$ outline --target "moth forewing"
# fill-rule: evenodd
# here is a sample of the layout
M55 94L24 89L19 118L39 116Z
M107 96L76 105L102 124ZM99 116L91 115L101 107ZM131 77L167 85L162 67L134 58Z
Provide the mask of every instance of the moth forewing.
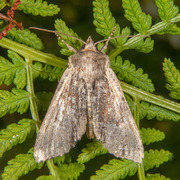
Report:
M34 154L35 160L38 162L42 162L48 159L55 158L53 157L61 156L68 152L71 148L75 146L76 142L81 139L81 136L85 133L87 120L86 119L86 98L84 90L84 84L78 78L76 70L72 68L68 68L64 73L59 83L52 100L48 110L42 124L36 140ZM73 96L73 94L77 94L77 96Z
M115 152L113 152L111 143L109 152L113 154L118 157L129 159L134 161L140 163L142 162L142 158L144 158L144 151L143 146L139 132L139 131L132 115L125 97L119 82L115 74L111 68L108 68L106 72L107 77L109 81L110 86L111 84L112 93L114 93L115 99L114 107L115 105L117 109L117 110L121 115L120 119L117 119L116 123L119 122L118 129L119 133L119 137L118 137L118 133L116 137L116 138L119 138L119 142L122 142L116 147ZM113 139L109 142L113 143Z
M90 37L89 37L82 49L77 52L69 58L69 66L63 75L60 81L53 98L40 129L35 145L34 156L37 162L39 162L59 156L69 152L70 148L74 147L77 141L81 139L86 130L88 135L91 139L94 137L101 141L103 145L107 148L109 152L113 154L117 157L129 159L139 163L141 163L144 156L143 146L138 129L129 108L118 80L115 74L110 67L108 56L102 52L97 50L94 43Z

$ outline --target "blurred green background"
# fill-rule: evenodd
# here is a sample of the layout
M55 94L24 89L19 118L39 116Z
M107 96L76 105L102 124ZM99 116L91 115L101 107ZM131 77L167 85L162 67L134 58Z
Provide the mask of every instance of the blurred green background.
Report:
M24 14L23 12L17 11L15 14L15 20L23 22L24 28L28 28L32 26L54 30L54 21L57 19L61 19L65 21L68 27L72 28L84 41L90 34L95 42L104 38L97 34L93 22L93 6L91 0L62 0L60 1L56 0L48 1L48 4L52 3L58 5L61 9L58 15L51 17L43 17ZM155 94L158 94L170 99L168 90L166 90L165 85L166 84L162 69L162 63L165 57L167 58L171 58L177 68L180 69L180 36L164 35L163 36L155 35L151 37L155 42L153 51L148 54L141 53L134 50L126 50L121 55L124 60L128 59L132 63L136 65L136 68L142 68L146 74L147 73L154 84L156 89ZM173 160L163 164L160 168L155 168L147 172L150 173L160 173L174 180L180 180L180 122L166 121L158 121L154 119L152 120L142 120L141 126L146 127L155 128L165 132L166 138L161 142L156 143L144 148L147 150L151 148L158 149L164 149L173 152L174 156ZM32 139L28 139L22 144L15 146L9 151L5 153L2 159L0 159L0 175L8 160L12 159L17 153L26 153L33 145L35 141L35 135ZM45 47L43 51L49 53L66 58L60 54L56 36L50 33L38 31L34 31L43 42ZM110 8L113 15L116 19L117 23L119 23L121 28L128 26L131 27L132 35L134 32L131 23L127 21L123 15L124 13L121 0L110 0ZM114 157L111 155L104 155L95 158L95 160L88 162L85 172L81 175L79 179L84 180L89 179L89 176L95 173L95 170L99 169L104 163L108 163L109 158L110 159ZM157 9L154 0L141 0L139 1L144 12L149 13L153 18L154 23L159 20ZM37 91L42 90L50 91L55 90L58 82L50 82L41 79L35 81L35 88ZM6 128L7 125L17 121L23 117L16 113L1 118L0 125L0 129ZM43 169L30 172L29 174L20 178L21 179L34 179L42 174L48 174L48 170L46 166ZM86 142L91 142L83 136L82 141L77 143L76 147L70 151L72 155L76 158L81 149L84 147ZM6 57L7 55L7 50L0 48L0 55ZM180 0L175 0L175 4L180 6ZM137 179L137 177L135 176L125 179ZM31 117L30 113L22 116ZM43 120L44 113L41 113L41 117ZM7 10L6 8L3 10L4 14ZM2 88L12 88L2 86Z

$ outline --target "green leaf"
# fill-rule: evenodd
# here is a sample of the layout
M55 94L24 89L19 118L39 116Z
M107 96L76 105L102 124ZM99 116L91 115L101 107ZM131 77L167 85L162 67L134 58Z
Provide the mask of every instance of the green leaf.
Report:
M13 63L9 62L9 61L2 57L0 57L0 84L5 83L3 84L10 85L13 81L17 86L17 88L21 88L21 89L25 87L26 83L26 72L25 65L26 65L24 61L18 54L13 51L8 50L8 56L11 58Z
M76 179L81 175L79 174L83 172L85 168L84 164L74 163L71 163L67 164L62 164L57 167L55 166L56 169L59 175L60 179L67 180L71 180Z
M28 174L28 172L38 168L39 170L42 167L43 163L39 163L39 165L35 160L33 156L33 148L31 148L28 152L27 154L20 154L15 157L15 159L10 159L12 160L8 161L8 165L4 168L4 171L2 175L2 180L8 180L13 179L11 180L16 180L20 177L26 174Z
M174 5L174 0L155 0L156 4L158 8L158 13L161 19L161 20L165 21L169 20L173 18L177 15L179 11L178 7Z
M180 120L180 116L179 113L174 112L153 104L150 105L150 104L146 102L142 102L140 105L140 119L142 119L146 117L146 119L151 119L156 118L158 120L172 120L176 122Z
M155 174L147 174L146 180L170 180L170 178L166 178L166 177L157 173Z
M41 74L40 72L40 77L42 77L44 79L48 78L50 81L54 81L59 80L64 72L64 69L57 67L53 67L49 65L46 64L43 68Z
M26 139L28 137L32 136L34 134L35 130L35 121L31 119L23 119L19 121L18 124L13 123L13 124L8 125L7 128L0 131L0 157L2 157L3 153L8 150L9 150L14 146L19 143L23 143Z
M37 99L36 100L38 107L39 110L46 111L48 108L52 99L53 95L53 94L51 91L50 93L44 92L38 92L36 95Z
M59 34L59 35L67 44L71 46L77 50L78 50L82 47L83 43L81 41L77 40L74 38L67 36L68 35L75 37L80 39L76 33L71 29L66 26L65 22L60 19L55 21L55 28L56 28L58 32L66 34L66 35ZM60 52L63 54L68 56L73 54L73 52L68 49L68 48L62 41L58 39L58 43L61 48L62 46L62 48Z
M1 117L8 113L12 114L13 113L16 111L22 114L27 111L27 110L29 106L29 96L30 96L28 92L23 90L19 90L14 88L13 90L12 88L12 92L11 92L4 90L0 90L0 117Z
M111 12L109 8L109 1L107 0L97 0L93 1L94 8L93 9L94 22L93 22L96 27L97 27L96 30L98 33L106 38L108 38L114 27L116 27L114 34L113 32L113 37L116 37L122 35L130 35L131 32L129 28L127 27L123 29L121 33L120 32L120 27L116 22L114 17L113 17ZM128 37L123 37L115 39L109 41L116 47L120 46L125 43Z
M35 16L40 15L44 17L47 16L52 16L58 14L58 13L60 10L57 5L51 4L48 5L46 1L38 0L21 0L21 4L18 6L18 10L22 10L24 13L29 14L33 14Z
M16 53L12 51L9 51L8 56L12 59L13 63L17 66L19 66L19 67L16 71L16 73L14 79L14 85L15 83L18 89L23 89L25 86L27 82L27 76L25 66L26 65L23 59Z
M64 163L71 163L72 159L71 161L71 157L69 153L65 154L62 156L58 156L60 157L53 158L54 163L55 163L59 166L61 166L63 162Z
M114 71L119 79L122 80L126 80L124 81L132 83L132 85L147 91L152 92L154 91L154 86L151 81L152 80L148 79L148 75L147 74L143 74L143 70L140 68L136 70L136 68L134 64L132 64L127 60L126 60L123 62L121 57L119 55L117 58L112 60L111 62L111 66Z
M7 1L5 0L1 0L0 3L0 10L2 10L6 5Z
M166 34L179 35L180 33L180 28L176 26L178 25L175 24L171 24L168 26L164 28L166 29L162 29L164 30L157 33L161 35L168 33Z
M172 63L170 59L166 59L165 57L163 65L164 74L166 78L167 83L166 86L167 89L170 90L170 94L169 94L172 98L176 99L180 99L180 75L179 70L175 68L173 61Z
M58 67L54 67L47 64L46 63L43 68L43 65L44 64L37 62L36 62L33 67L32 70L33 68L33 73L38 75L35 75L35 77L36 77L40 76L41 78L46 79L48 78L50 81L55 81L60 79L64 71L64 69Z
M2 1L6 1L6 5L9 7L12 7L15 1L16 0L10 0L8 1L4 0Z
M140 133L142 138L143 144L149 145L150 143L159 142L157 141L162 141L165 137L165 136L164 132L157 130L153 128L152 129L148 128L147 129L143 128L140 130Z
M38 180L54 180L54 177L51 175L47 176L40 176L37 178L35 179Z
M126 160L121 161L123 160L111 159L108 164L103 165L101 168L101 170L96 171L96 175L92 176L91 175L91 180L110 180L123 179L127 176L132 176L137 172L137 168L138 164L133 162L134 161Z
M97 156L108 153L107 149L103 146L101 142L96 140L92 140L94 141L92 143L88 143L86 148L82 149L82 153L80 154L79 155L77 160L79 163L83 163L87 162L92 159L96 157Z
M151 40L151 38L146 38L145 40L143 39L140 41L134 44L129 47L131 49L135 49L140 52L146 53L150 53L153 49L154 45L154 40Z
M142 12L140 5L138 1L139 0L122 0L122 4L125 11L125 17L130 21L131 21L133 26L138 32L143 33L147 32L147 30L149 30L151 26L152 22L152 17L150 15L146 15L146 14Z
M144 165L144 167L145 171L146 171L153 168L154 167L158 168L156 167L158 167L165 162L166 162L172 159L173 158L173 154L171 152L167 151L166 151L163 149L159 150L161 151L157 150L151 150L153 149L149 150L149 152L145 151L145 157L143 161Z
M19 30L19 29L14 28L10 31L8 31L7 37L10 39L19 43L21 43L36 49L38 50L42 50L43 49L43 45L41 40L39 39L35 33L30 32L30 30L28 29Z

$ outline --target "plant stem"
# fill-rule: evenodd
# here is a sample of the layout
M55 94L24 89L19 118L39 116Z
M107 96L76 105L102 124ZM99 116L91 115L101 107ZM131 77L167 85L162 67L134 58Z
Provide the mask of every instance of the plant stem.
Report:
M63 68L67 68L67 60L65 60L61 58L55 56L55 55L42 52L34 49L25 45L21 44L20 44L9 39L3 37L0 41L0 46L14 51L21 55L22 56L26 58L27 57L33 61L38 61L40 62L49 64L53 66L57 66Z
M125 49L129 49L129 47L133 45L146 37L148 36L146 35L152 35L162 31L168 26L173 23L178 22L180 21L180 14L177 15L177 16L173 18L168 21L162 21L152 26L146 33L147 34L140 34L140 33L135 36L134 37L129 39L123 46L123 47L116 48L116 49L111 52L113 53L110 53L109 58L112 59L114 58L121 52Z
M159 106L173 111L179 113L180 113L180 104L175 102L162 97L163 96L155 95L153 94L143 90L137 88L126 83L122 82L120 82L121 85L123 89L123 91L132 96L135 97L139 98L140 100L148 102Z
M143 163L139 164L138 165L138 172L139 180L145 180L144 168Z
M55 166L52 159L47 161L48 168L51 173L52 177L53 175L54 180L60 180L60 178L55 168Z
M138 128L139 130L139 121L140 107L140 101L138 97L135 97L134 100L134 106L135 108L133 112L134 112L134 118L136 122ZM145 180L145 176L143 162L140 164L138 164L138 172L139 180Z
M138 128L139 130L139 120L140 106L139 100L135 95L134 100L134 104L133 102L134 107L133 111L134 109L133 113L134 111L133 115L134 113L134 118Z
M32 70L31 65L32 67L32 62L29 58L25 58L26 62L27 79L27 84L26 88L27 90L30 94L30 108L31 114L33 119L37 122L36 125L37 133L39 130L40 126L38 125L39 119L38 110L37 105L35 101L35 95L34 90L33 79Z

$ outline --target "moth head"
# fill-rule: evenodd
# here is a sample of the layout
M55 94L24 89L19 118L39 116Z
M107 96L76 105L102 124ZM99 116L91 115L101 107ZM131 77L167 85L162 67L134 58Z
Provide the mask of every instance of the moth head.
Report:
M96 51L97 49L95 45L93 40L92 40L91 36L89 36L85 43L82 47L81 51Z

